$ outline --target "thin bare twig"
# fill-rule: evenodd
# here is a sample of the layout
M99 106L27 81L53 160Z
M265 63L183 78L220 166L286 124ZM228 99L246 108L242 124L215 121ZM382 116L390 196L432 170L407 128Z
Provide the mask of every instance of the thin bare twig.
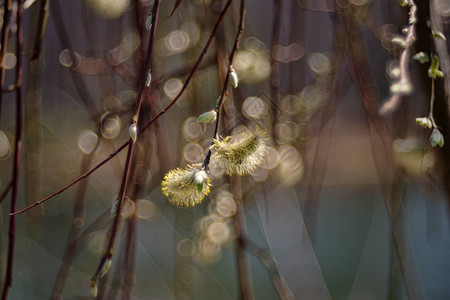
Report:
M228 94L228 84L230 76L231 68L233 63L234 57L239 47L240 38L241 38L244 27L245 17L245 0L241 0L240 12L240 16L238 28L235 38L233 46L229 56L228 64L228 68L219 99L216 105L215 112L216 110L217 116L213 136L214 140L218 138L218 129L219 127L222 108L223 101L224 101ZM209 164L212 152L210 148L202 165L204 169L207 168Z
M409 94L412 89L409 70L409 63L410 57L411 47L414 42L416 38L417 9L417 7L413 0L408 0L409 10L409 21L408 26L406 29L406 36L404 41L403 50L400 56L399 63L399 69L400 71L399 80L391 86L392 97L385 103L383 105L379 110L381 114L388 114L392 112L397 109L401 102L401 99L403 95Z
M77 75L73 69L78 63L78 58L75 54L74 49L68 35L66 27L61 15L61 10L59 0L53 0L51 5L53 18L56 25L55 27L62 45L64 48L68 49L72 63L72 67L70 69L73 81L79 94L80 99L86 108L92 120L96 123L99 121L101 115L99 110L87 88L85 83L83 79Z
M75 199L74 208L74 214L72 222L67 241L66 249L64 255L61 266L58 272L57 278L54 285L52 293L52 299L61 299L68 273L72 262L75 257L79 238L80 238L80 233L85 221L85 196L88 185L88 181L83 181L78 187ZM95 150L88 156L84 156L81 169L84 171L88 169L93 157Z
M130 169L133 157L133 152L135 144L130 138L128 147L128 151L124 169L122 181L118 198L118 203L112 229L110 234L110 238L105 252L101 259L96 271L91 279L91 283L96 282L101 271L106 261L111 259L113 254L115 242L121 218L121 213L129 179ZM143 94L145 89L149 87L146 83L146 79L149 73L151 60L153 51L153 44L156 31L160 0L155 0L152 11L153 16L148 45L146 60L143 67L142 72L141 82L138 95L138 101L135 115L130 126L139 124L139 114L143 100Z
M44 0L40 2L38 21L33 50L31 58L31 60L35 60L39 58L41 53L42 47L42 43L44 36L47 22L49 14L49 10L50 0Z
M442 71L444 75L444 82L446 97L446 101L450 113L450 55L449 57L447 42L441 39L436 37L432 40L434 41L435 50L439 58ZM432 32L443 32L443 27L444 29L442 18L443 18L439 12L439 8L438 1L434 0L430 0L429 3L430 16L431 26Z
M0 118L1 118L3 94L1 91L3 91L5 83L5 71L6 71L4 63L7 50L8 38L11 19L12 9L12 0L7 0L4 5L3 26L2 25L1 38L0 61L0 114Z
M17 16L16 56L17 60L16 75L15 83L16 89L16 122L15 145L13 168L12 194L10 212L14 212L16 209L18 196L19 184L20 156L21 158L21 145L23 134L23 115L22 108L23 104L22 93L22 58L23 36L23 25L22 21L23 5L23 1L18 1ZM9 236L7 263L2 295L3 300L7 300L9 289L12 284L12 278L14 258L15 237L16 217L11 215L9 222L9 227L8 238Z
M255 257L259 259L264 267L269 271L273 284L279 295L281 299L286 300L290 300L295 299L287 284L285 280L282 276L279 271L278 265L276 261L272 255L267 250L262 248L255 243L249 238L245 238L245 250Z
M233 218L234 220L234 225L236 233L236 241L237 245L236 250L237 263L238 267L238 272L240 287L240 299L245 300L249 300L254 299L253 287L251 273L250 264L244 250L247 248L246 242L247 230L245 215L244 203L242 198L241 179L238 175L232 175L230 181L231 191L236 204L236 213Z
M281 35L281 24L282 20L281 16L283 0L274 0L273 23L272 37L271 48L272 53L271 58L270 88L271 94L271 100L272 126L272 132L275 127L278 118L279 90L280 84L279 67L279 63L275 56L275 52L276 48L280 45Z

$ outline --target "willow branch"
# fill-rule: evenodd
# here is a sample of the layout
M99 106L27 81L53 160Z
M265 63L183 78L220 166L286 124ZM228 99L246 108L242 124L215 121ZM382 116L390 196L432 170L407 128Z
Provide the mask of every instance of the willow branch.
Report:
M218 27L223 20L226 12L231 4L232 0L228 0L227 4L222 11L208 40L204 48L192 70L188 76L182 88L176 97L166 106L161 110L144 126L138 130L138 136L142 134L146 130L158 119L166 112L180 99L187 87L195 72L199 66L205 55L217 30ZM57 195L60 194L78 182L86 178L106 163L113 158L123 150L132 142L129 140L123 144L116 150L110 154L107 158L102 161L85 173L81 175L68 184L57 191L42 199L18 211L13 212L10 215L20 214L26 211L47 201Z
M272 130L274 129L277 122L277 117L278 109L277 109L279 98L279 88L280 84L279 67L279 62L275 58L274 52L277 46L279 46L281 37L281 22L282 20L281 16L282 8L282 0L274 0L273 23L271 47L272 54L270 63L271 63L270 83L271 99L271 110L272 114L273 126Z
M244 28L245 16L245 0L241 0L240 12L240 16L238 28L235 38L233 46L229 56L228 65L228 69L219 98L218 102L217 102L215 110L217 114L213 136L214 140L218 138L218 130L220 122L223 101L224 101L228 94L228 84L230 76L231 68L235 55L239 47L239 42ZM209 164L212 152L210 148L202 165L204 169L207 168Z
M12 194L10 211L11 213L16 210L19 186L19 173L20 167L21 145L23 134L22 91L22 58L23 36L23 26L22 22L23 2L18 0L17 19L16 55L17 59L16 76L16 122L15 145L13 169ZM12 279L14 256L15 238L16 216L11 216L9 222L9 227L8 238L9 236L7 263L2 295L3 300L7 300L9 289L12 284Z
M448 107L450 112L450 59L447 46L447 42L439 38L434 37L434 43L435 49L440 61L442 71L444 75L444 83L447 102ZM441 15L439 12L439 8L438 1L434 0L429 1L430 12L431 28L433 32L443 32L444 28Z
M72 78L80 97L80 99L86 108L92 120L97 123L100 117L100 112L88 90L85 83L83 79L77 75L73 69L79 62L77 57L73 49L72 44L69 38L66 27L61 15L61 10L59 0L53 0L51 5L52 11L52 15L56 24L56 29L61 43L64 48L68 49L72 63L70 70Z
M1 38L0 61L0 116L1 119L2 104L3 94L2 92L4 88L5 82L5 67L4 63L7 49L9 30L11 18L12 10L12 0L6 0L4 6L3 24L1 34Z
M236 255L238 270L238 275L240 286L240 299L245 300L254 299L253 287L251 273L250 264L244 250L247 248L246 240L247 232L244 204L242 197L241 182L239 175L232 175L230 183L231 191L236 204L236 213L233 218L234 220L234 225L236 233Z
M110 238L105 252L90 282L96 282L101 271L106 261L112 257L116 238L121 218L121 213L129 179L130 169L133 157L133 152L135 144L130 138L130 142L128 146L128 150L122 181L118 198L118 203L112 229L110 234ZM139 124L139 114L142 103L144 90L148 87L146 83L147 74L149 73L154 39L156 31L157 22L159 11L160 0L155 0L152 11L153 16L147 52L146 60L142 71L141 82L138 95L138 100L135 117L133 118L132 123Z
M273 284L279 295L281 299L286 300L290 300L295 299L287 284L285 280L282 276L279 271L278 265L276 261L272 255L268 253L268 251L262 248L255 243L251 239L247 238L245 240L245 250L255 257L259 259L263 266L269 271Z
M410 93L411 88L412 89L409 70L409 66L411 47L415 41L416 37L417 7L413 0L408 0L409 10L409 21L408 25L406 29L406 35L403 46L404 48L400 56L399 63L399 69L400 71L399 80L392 86L397 85L398 88L391 88L392 95L390 99L385 103L383 105L380 110L379 110L381 114L388 114L392 112L397 109L400 104L402 96Z
M37 30L35 37L32 55L30 60L35 60L39 58L41 53L42 47L42 43L44 36L47 22L49 14L49 10L50 0L42 0L40 3Z

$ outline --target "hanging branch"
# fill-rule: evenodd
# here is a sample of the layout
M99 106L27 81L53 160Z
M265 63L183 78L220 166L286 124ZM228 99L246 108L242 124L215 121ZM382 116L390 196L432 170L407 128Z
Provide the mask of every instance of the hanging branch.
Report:
M277 122L278 116L277 117L278 112L280 79L279 72L279 62L275 58L274 54L276 47L280 45L281 35L281 24L282 20L281 16L282 10L282 0L274 0L274 4L275 8L273 12L273 25L271 51L272 51L271 56L270 90L271 92L271 110L273 123L272 126L272 131L273 131Z
M180 99L187 87L195 72L199 66L205 55L217 30L223 19L232 1L233 0L228 0L217 21L211 34L200 55L191 71L188 76L182 88L176 97L166 106L155 115L146 125L139 129L138 128L137 136L141 135L147 129L166 112ZM57 195L60 194L78 182L86 178L106 163L113 158L123 150L132 142L129 140L123 144L116 150L110 154L107 158L102 161L85 173L81 175L68 184L57 191L42 199L18 211L13 212L10 215L20 214L26 211L47 201Z
M41 53L42 48L42 44L46 28L48 18L49 14L49 10L50 0L44 0L40 2L38 21L33 50L31 58L31 60L35 60L39 58Z
M61 10L59 0L54 0L51 5L53 18L56 25L56 29L61 43L64 48L68 49L71 61L72 61L72 66L69 68L72 76L73 81L76 87L78 93L82 102L86 108L92 120L97 123L101 115L101 114L92 97L89 92L83 79L76 74L73 68L78 62L78 58L75 54L74 49L71 42L64 22L61 15Z
M295 299L285 280L279 271L278 265L273 256L269 252L269 251L259 246L250 239L246 237L244 238L245 246L245 250L256 258L260 260L261 264L269 271L273 284L279 295L281 299L286 300L290 300Z
M12 183L12 194L10 211L11 213L16 210L18 193L21 147L21 143L23 135L22 92L22 58L23 36L23 26L22 22L23 2L18 0L17 19L16 54L17 59L16 76L15 84L16 88L16 123L15 144ZM14 256L15 238L16 216L11 216L9 221L8 244L8 250L6 272L3 286L2 299L7 300L9 289L12 284L12 279Z
M391 90L392 96L379 110L381 114L387 114L397 109L401 102L401 97L412 92L412 87L409 70L409 66L411 47L416 38L417 7L413 0L407 0L407 4L409 7L409 20L408 25L406 28L406 38L394 38L392 42L403 48L399 61L399 68L400 72L398 81L391 85Z
M130 130L131 137L128 144L128 150L122 181L118 198L118 202L115 216L107 248L98 266L98 267L91 280L91 287L97 286L97 282L100 272L105 273L109 270L104 270L105 262L108 269L111 263L116 238L121 217L121 213L126 192L129 176L136 136L133 137ZM150 30L150 35L148 44L146 60L142 71L141 82L138 95L138 99L136 113L131 122L130 128L135 127L139 124L139 115L143 98L143 94L146 88L149 88L150 84L147 84L147 79L150 74L150 68L154 39L156 31L160 0L156 0L153 6L152 13L153 17L152 22L152 26Z
M232 65L234 58L239 46L239 42L244 28L245 14L245 0L241 0L240 14L240 18L238 28L230 55L229 56L228 65L228 69L223 85L220 95L217 102L216 107L214 110L216 112L217 116L213 135L213 139L218 139L218 130L220 122L223 102L226 98L228 94L228 83L230 79L230 75L234 72ZM205 170L208 166L211 158L212 151L213 150L209 149L202 166Z
M66 249L62 261L52 292L52 299L59 299L62 294L71 264L75 257L80 234L85 221L85 196L88 185L88 181L83 181L78 187L75 199L73 218L70 230L68 236ZM89 156L84 156L83 158L81 170L84 171L88 168L92 160L95 148Z
M12 9L12 0L6 0L4 7L3 24L1 34L1 38L0 61L0 69L1 67L0 74L0 118L1 120L2 105L3 93L5 82L5 68L4 64L7 48L9 31L11 19Z
M370 72L366 63L367 59L367 51L366 46L363 42L361 36L349 31L347 33L348 39L344 50L347 55L347 68L355 84L358 85L360 95L366 111L377 175L390 219L392 228L393 244L400 258L402 274L404 277L408 295L410 299L425 299L425 294L417 266L413 259L411 242L408 237L409 233L404 224L402 202L398 192L401 185L394 162L392 150L393 138L387 125L379 114L379 109L376 97L371 85L372 80L370 76ZM347 29L355 27L354 17L349 15L343 15L347 23Z
M448 51L447 45L447 41L437 36L433 38L436 53L439 57L444 78L444 84L448 107L450 113L450 104L449 100L450 94L450 57ZM430 0L429 3L430 14L431 28L432 32L439 33L443 32L443 26L442 17L439 12L439 8L438 1L434 0Z
M241 183L241 178L237 175L232 175L230 181L231 191L236 204L236 213L233 218L236 235L236 254L238 269L238 275L240 286L240 299L245 300L249 300L254 299L253 287L250 264L246 255L245 250L247 247L247 228L246 224L244 204L242 196Z

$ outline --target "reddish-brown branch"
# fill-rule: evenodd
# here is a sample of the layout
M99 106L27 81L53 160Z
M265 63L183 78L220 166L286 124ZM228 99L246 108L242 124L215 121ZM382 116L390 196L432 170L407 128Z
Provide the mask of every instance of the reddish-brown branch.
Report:
M1 38L0 61L0 117L1 119L2 104L3 94L1 91L3 91L5 83L5 68L4 64L7 48L9 31L9 27L11 19L12 9L12 0L6 0L4 7L3 24L1 34Z
M23 1L18 1L17 18L16 56L17 57L16 78L16 121L15 146L13 168L12 190L12 194L10 211L11 213L16 210L18 194L21 147L23 133L22 94L22 55L21 57L23 42L23 26L22 21L23 5ZM8 296L9 289L12 284L12 279L14 256L15 237L16 217L11 215L9 222L8 243L8 251L6 271L1 299L6 300Z
M91 281L96 281L107 259L110 259L113 254L115 242L121 218L121 213L126 192L131 167L131 163L133 159L133 151L135 144L130 138L128 149L120 191L118 197L118 203L108 245L105 252ZM147 51L146 61L145 61L142 72L141 83L138 95L138 100L135 117L132 121L139 125L139 114L142 103L144 90L147 88L146 83L146 78L150 68L153 44L156 31L160 0L155 0L152 11L153 16L152 23Z
M76 66L78 63L78 59L75 54L74 49L68 35L66 27L61 15L61 10L59 0L54 0L51 5L53 18L56 25L55 27L62 45L64 48L68 49L72 62L72 66ZM92 120L97 123L100 118L100 112L88 90L85 83L83 79L77 75L73 69L74 68L70 68L72 78L80 97L80 99L86 108Z
M47 22L49 13L49 8L50 0L44 0L40 2L39 14L38 18L37 31L35 37L34 45L32 54L31 59L32 60L38 59L40 56L42 48L42 43L44 36Z
M236 53L238 49L241 36L244 28L245 16L245 0L241 0L240 14L240 18L237 32L235 38L233 46L229 56L228 64L228 68L219 99L215 109L217 116L213 137L215 140L218 136L218 130L220 122L222 107L223 102L228 95L227 89L230 76L230 67L231 67ZM210 148L207 154L203 163L203 168L207 168L209 164L212 152Z
M282 20L281 16L282 8L282 0L274 0L273 22L273 26L271 48L271 68L270 79L271 101L271 108L273 124L272 125L272 132L277 122L277 116L278 112L277 108L279 103L279 91L280 83L279 68L279 64L275 57L275 50L278 45L279 47L281 36L281 24Z

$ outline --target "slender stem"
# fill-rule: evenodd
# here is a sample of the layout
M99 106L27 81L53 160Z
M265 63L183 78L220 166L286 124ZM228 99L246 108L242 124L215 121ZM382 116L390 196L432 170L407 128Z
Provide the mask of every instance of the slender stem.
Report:
M172 101L155 115L146 125L139 129L138 136L140 135L148 128L157 120L177 102L183 94L187 87L195 72L199 66L208 49L220 23L222 22L226 12L231 4L232 0L228 0L227 4L222 11L210 36L203 50L179 93ZM20 214L26 211L47 201L57 195L60 194L81 180L86 178L118 154L128 146L132 142L129 140L123 144L116 150L110 154L107 158L102 161L85 173L81 175L68 184L57 191L42 199L18 211L11 213L10 215Z
M280 84L279 69L279 64L275 57L274 52L276 48L280 44L281 32L281 25L282 17L281 19L282 5L282 0L274 0L273 22L272 39L271 52L272 50L271 61L270 86L271 94L271 103L272 101L271 109L273 122L273 126L272 131L275 126L277 122L277 115L278 111L277 108L279 97L279 88Z
M1 91L3 91L5 83L5 68L4 64L7 48L10 23L11 19L12 9L12 0L5 0L4 10L3 23L1 34L1 39L0 60L0 116L0 120L1 118L2 104L3 94Z
M448 51L447 42L441 39L442 38L433 38L434 44L434 48L438 56L439 56L441 68L444 75L444 82L446 98L448 99L450 95L450 57ZM443 19L439 11L439 1L435 0L430 0L429 3L430 16L431 26L432 31L437 32L444 32ZM450 104L447 100L448 108L450 112Z
M34 60L39 58L41 53L42 47L42 43L44 36L47 22L49 14L49 8L50 0L43 0L40 4L37 28L31 60Z
M434 119L434 115L433 114L434 110L435 94L435 82L434 78L431 78L431 91L430 102L430 106L429 119L431 120L433 128L437 128L437 125Z
M81 231L85 221L85 199L86 191L88 186L87 181L83 181L78 187L74 205L74 213L65 251L63 260L54 285L52 293L52 299L61 299L68 273L72 262L75 256ZM93 157L95 150L88 156L84 156L81 169L84 170L88 169Z
M61 10L59 0L53 0L51 5L53 18L56 25L56 29L61 43L64 48L68 49L72 63L72 66L78 65L78 58L75 54L64 22L61 15ZM80 99L86 108L92 120L97 123L101 115L99 110L87 88L84 80L76 74L72 67L70 69L72 78L80 97Z
M222 107L223 102L228 94L227 88L231 70L231 68L234 58L239 46L239 42L244 28L245 23L245 0L241 0L240 13L240 18L237 32L235 38L234 42L233 47L229 56L228 67L228 71L225 78L220 96L215 109L217 116L213 136L214 140L218 138L218 130L220 122ZM210 148L201 167L205 169L208 167L212 152Z
M13 168L12 194L10 211L14 212L16 209L18 195L19 175L20 166L21 144L23 133L22 94L22 61L23 31L22 17L23 9L23 2L18 0L17 19L16 55L17 59L16 76L16 123L15 144L15 148ZM9 289L12 284L14 255L15 238L16 216L11 216L9 221L9 231L8 235L9 239L6 272L1 299L6 300L8 296Z
M121 212L123 204L123 201L125 197L126 188L128 181L131 162L132 155L133 153L134 143L130 143L128 147L127 159L125 165L123 176L123 180L122 181L118 198L118 202L116 215L114 219L113 226L110 234L110 238L104 254L101 259L96 271L92 277L92 281L97 281L99 275L107 259L111 258L113 254L113 251L121 217Z
M407 28L407 32L405 40L406 40L406 44L405 48L400 56L399 68L400 66L400 81L410 82L410 77L408 64L410 55L410 51L411 47L415 40L416 32L415 25L417 21L416 17L417 7L413 0L408 1L410 7L409 16L409 23Z
M68 184L62 188L42 199L18 211L16 211L10 214L11 215L21 214L22 213L26 211L47 201L57 195L62 193L63 192L83 179L87 178L87 177L93 173L98 169L105 164L119 153L124 149L130 144L130 140L129 140L118 148L118 149L111 153L108 157L92 168L88 171L78 177Z
M104 254L93 276L91 281L97 281L99 275L107 259L110 259L113 254L115 242L121 218L121 213L127 188L133 155L133 151L135 143L130 140L122 181L118 198L118 203L108 245ZM138 124L139 118L139 113L141 108L143 97L142 98L143 93L146 88L146 77L150 66L153 44L156 31L156 27L159 10L160 0L155 0L152 11L153 15L152 24L147 51L147 56L142 73L141 84L138 95L138 100L135 117L132 122Z
M409 69L410 51L411 47L414 42L416 38L417 9L417 7L413 0L408 0L409 9L409 21L406 33L405 41L405 45L404 49L400 55L399 62L399 66L400 74L398 84L405 85L411 85ZM387 114L397 109L401 102L402 93L396 93L394 92L389 100L385 103L383 105L380 110L380 114Z
M270 254L268 250L262 248L255 243L249 238L245 238L245 250L255 257L259 259L262 264L269 272L273 283L281 299L286 300L295 299L285 280L279 271L278 265L274 257Z
M253 288L250 264L244 250L247 248L246 243L247 229L246 225L244 205L242 197L241 184L241 180L239 176L233 175L230 183L231 189L236 205L236 213L234 216L234 223L236 234L236 253L238 269L238 274L240 286L240 299L245 300L254 299Z

